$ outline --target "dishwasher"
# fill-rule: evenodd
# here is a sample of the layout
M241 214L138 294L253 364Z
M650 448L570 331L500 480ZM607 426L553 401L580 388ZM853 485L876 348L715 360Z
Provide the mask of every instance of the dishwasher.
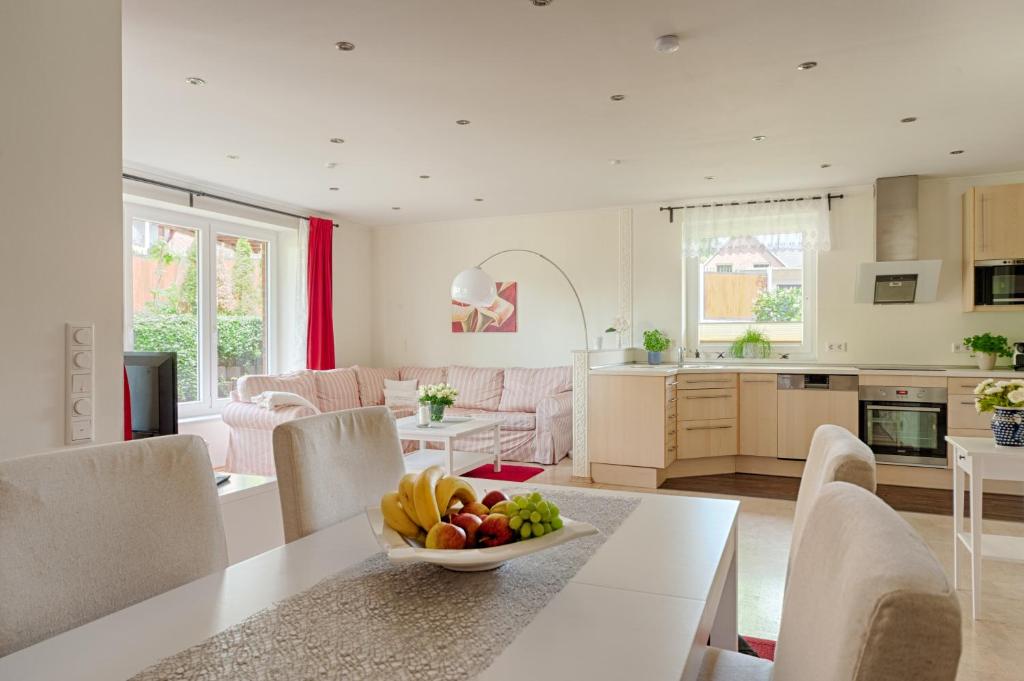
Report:
M842 426L855 435L858 431L859 403L858 389L859 381L857 375L825 374L780 374L777 379L778 397L778 459L806 460L814 432L821 424L832 424Z

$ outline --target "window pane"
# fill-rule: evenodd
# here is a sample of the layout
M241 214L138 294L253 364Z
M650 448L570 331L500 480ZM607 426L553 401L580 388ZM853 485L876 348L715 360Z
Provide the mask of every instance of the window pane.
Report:
M132 307L133 349L137 351L177 352L178 403L193 402L199 400L199 276L198 231L189 228L135 219L132 224Z
M217 397L227 398L240 376L266 373L267 339L266 309L267 259L267 242L228 235L218 235L216 240L217 302Z
M701 259L700 284L700 318L698 326L699 343L730 343L752 326L764 332L773 343L800 344L803 340L803 263L802 234L786 234L767 237L739 236L710 240Z

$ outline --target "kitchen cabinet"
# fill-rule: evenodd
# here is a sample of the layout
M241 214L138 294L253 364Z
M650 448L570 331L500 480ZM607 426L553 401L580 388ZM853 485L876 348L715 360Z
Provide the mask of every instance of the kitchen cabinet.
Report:
M751 456L778 457L778 400L777 379L775 374L741 374L739 378L739 441L738 454Z
M677 429L678 444L677 455L679 459L695 459L724 456L733 456L737 454L738 435L736 374L709 373L679 376L677 395L679 421Z
M591 375L589 383L588 448L592 463L664 469L676 459L677 443L677 413L676 377Z
M1019 311L1021 307L1010 305L975 305L975 261L1024 259L1024 183L970 188L962 197L962 221L963 229L962 252L962 298L964 311Z
M859 407L857 390L778 390L778 458L805 459L809 450L812 436L817 427L824 424L835 424L843 427L854 433L858 433L858 411Z

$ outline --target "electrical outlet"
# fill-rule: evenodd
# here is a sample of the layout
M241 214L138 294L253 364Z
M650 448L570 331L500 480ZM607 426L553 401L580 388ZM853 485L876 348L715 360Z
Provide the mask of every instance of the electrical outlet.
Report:
M838 342L828 342L826 346L828 352L848 352L848 343L845 341L840 341Z
M954 353L965 353L969 352L969 351L965 344L961 342L953 342L951 346L951 351Z

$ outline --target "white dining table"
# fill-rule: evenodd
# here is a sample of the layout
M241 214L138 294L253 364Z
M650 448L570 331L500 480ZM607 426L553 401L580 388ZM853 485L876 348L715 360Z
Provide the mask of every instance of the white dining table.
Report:
M585 494L640 496L641 502L556 596L524 627L480 677L489 681L584 678L589 680L656 679L695 680L707 644L734 650L737 644L736 613L736 562L738 501L720 499L572 488ZM4 681L113 681L127 679L160 660L207 639L280 600L300 592L380 551L366 517L360 515L29 647L0 659L0 678ZM479 491L514 488L515 484L473 479ZM526 483L521 487L542 490L566 489Z

